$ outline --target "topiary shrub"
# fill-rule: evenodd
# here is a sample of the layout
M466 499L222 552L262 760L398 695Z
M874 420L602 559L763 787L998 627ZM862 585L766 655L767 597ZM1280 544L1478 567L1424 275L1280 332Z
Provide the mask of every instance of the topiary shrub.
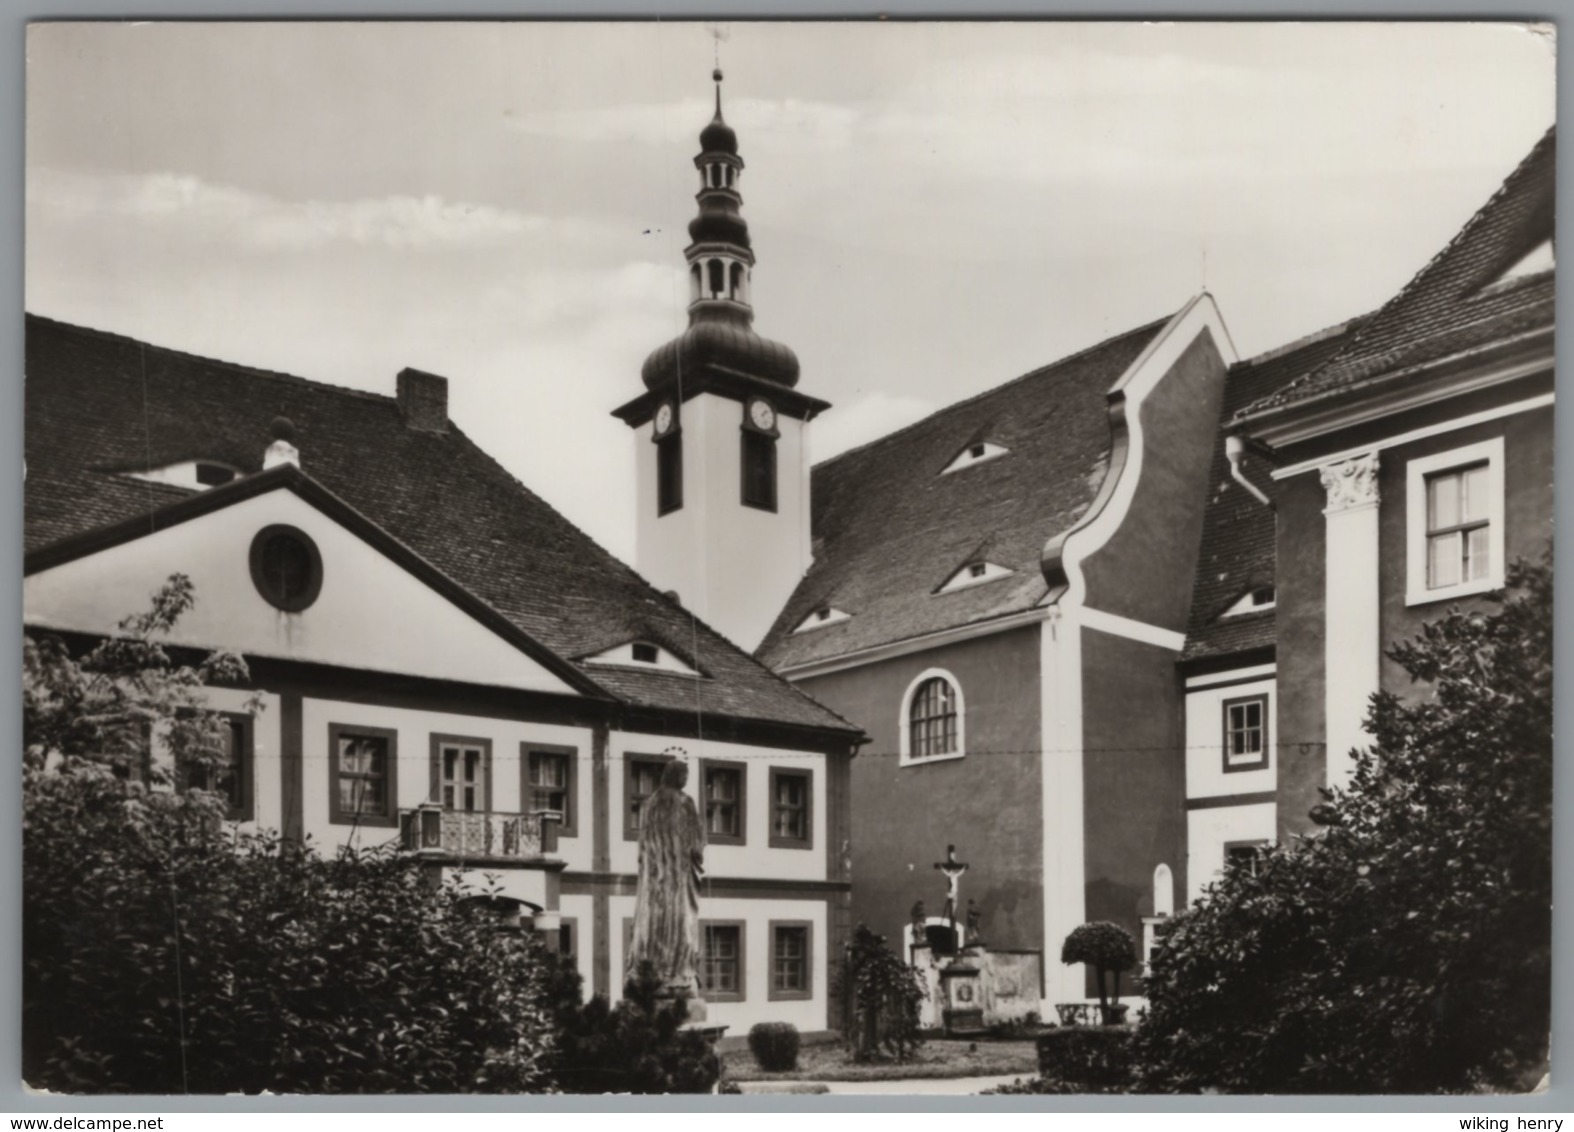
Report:
M770 1072L790 1072L796 1070L800 1043L800 1034L794 1024L782 1022L764 1022L753 1025L748 1034L749 1047L759 1069Z
M1120 992L1120 973L1133 968L1137 961L1135 944L1131 934L1116 924L1101 921L1083 924L1069 933L1063 945L1061 960L1065 964L1083 963L1095 969L1101 1010L1106 1024L1114 1021L1112 1014L1124 1014L1123 1010L1112 1012L1110 998L1106 993L1105 973L1109 972L1114 974L1114 999L1118 1000Z
M1042 1079L1078 1086L1090 1086L1098 1089L1120 1091L1131 1086L1133 1073L1133 1031L1124 1027L1077 1027L1052 1030L1040 1035L1035 1041Z

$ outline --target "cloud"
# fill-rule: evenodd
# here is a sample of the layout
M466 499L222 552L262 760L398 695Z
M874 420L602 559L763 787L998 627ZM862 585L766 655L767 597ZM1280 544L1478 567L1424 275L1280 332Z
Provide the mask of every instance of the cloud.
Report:
M38 168L28 171L27 207L59 220L118 219L151 224L177 224L193 232L262 250L305 250L339 244L398 249L483 246L499 240L592 240L605 235L605 227L589 221L529 214L483 204L449 201L437 196L391 196L343 201L291 201L179 173L103 174Z

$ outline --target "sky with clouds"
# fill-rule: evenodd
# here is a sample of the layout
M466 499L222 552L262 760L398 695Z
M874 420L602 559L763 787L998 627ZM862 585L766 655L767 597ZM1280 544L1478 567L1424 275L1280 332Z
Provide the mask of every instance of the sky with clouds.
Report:
M1263 351L1381 304L1442 247L1554 121L1552 33L1510 24L724 24L652 23L34 24L28 34L27 303L30 311L206 355L388 394L405 365L448 376L454 420L517 475L614 552L633 559L633 439L608 412L639 392L643 356L686 325L682 250L698 184L691 160L711 108L710 71L718 56L727 74L723 99L747 166L740 186L758 260L754 285L757 330L794 348L803 363L799 388L836 406L815 424L814 457L823 458L1212 292L1243 356Z

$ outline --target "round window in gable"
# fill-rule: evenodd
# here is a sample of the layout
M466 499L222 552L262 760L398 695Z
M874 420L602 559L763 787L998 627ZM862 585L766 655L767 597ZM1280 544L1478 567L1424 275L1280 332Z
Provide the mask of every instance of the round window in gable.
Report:
M250 568L253 581L260 595L272 605L285 612L299 612L309 607L317 599L322 583L322 561L317 546L309 536L295 527L281 524L264 527L253 539L250 550Z

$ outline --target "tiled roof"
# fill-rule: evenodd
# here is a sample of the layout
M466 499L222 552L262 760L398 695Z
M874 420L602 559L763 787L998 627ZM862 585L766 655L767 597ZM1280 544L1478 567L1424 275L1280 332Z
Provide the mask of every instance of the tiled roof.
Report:
M1555 128L1548 131L1508 179L1442 251L1438 253L1398 295L1377 312L1339 352L1292 383L1244 407L1236 416L1243 421L1295 404L1336 395L1419 364L1440 359L1528 331L1552 326L1554 282L1551 270L1494 287L1500 276L1553 234L1555 198Z
M1222 428L1216 436L1189 625L1182 660L1221 657L1274 645L1275 617L1272 609L1224 617L1220 615L1250 590L1275 583L1275 515L1231 478ZM1226 380L1221 417L1226 423L1243 407L1269 396L1315 368L1348 344L1362 322L1354 319L1272 352L1232 365ZM1248 454L1245 475L1272 499L1277 484L1268 477L1271 469L1260 456Z
M190 491L136 480L123 474L193 459L222 462L249 474L259 471L272 419L283 414L295 424L304 472L558 657L580 658L636 638L652 639L691 661L708 679L674 678L671 674L580 665L596 684L633 705L847 731L857 729L779 678L675 605L506 472L451 423L445 433L409 427L395 399L176 352L119 336L29 315L26 340L25 545L28 551L190 496Z
M1047 540L1073 525L1091 504L1109 467L1111 440L1106 393L1167 322L1162 319L1123 334L935 414L886 437L816 466L812 473L813 564L756 654L779 670L1031 609L1047 595L1039 558ZM1008 576L940 594L934 592L965 564L987 561L1011 569ZM941 475L964 447L984 440L1005 447L1007 454ZM793 631L811 612L826 606L847 612L849 619L799 633Z

